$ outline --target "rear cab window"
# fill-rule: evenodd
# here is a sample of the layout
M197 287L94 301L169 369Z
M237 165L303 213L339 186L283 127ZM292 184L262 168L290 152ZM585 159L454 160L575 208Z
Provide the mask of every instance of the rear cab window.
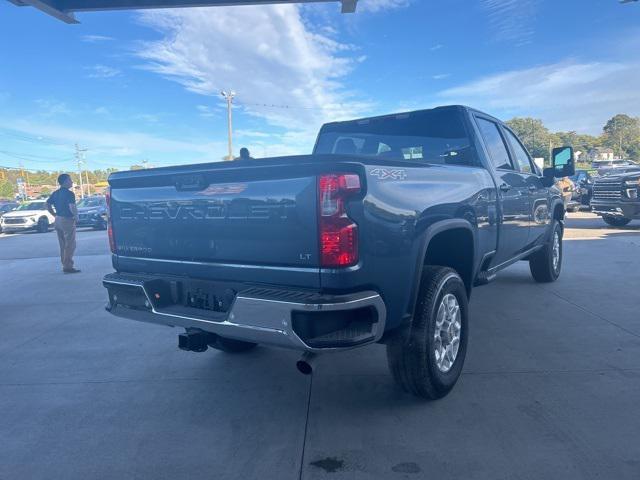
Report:
M328 154L357 155L419 162L423 163L474 166L481 166L469 137L462 110L451 108L430 110L345 122L330 123L322 127L314 151L315 155Z

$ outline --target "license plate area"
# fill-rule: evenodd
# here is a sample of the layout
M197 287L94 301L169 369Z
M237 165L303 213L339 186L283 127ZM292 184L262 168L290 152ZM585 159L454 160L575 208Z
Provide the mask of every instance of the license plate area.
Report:
M227 284L194 280L173 280L158 279L144 282L144 287L155 309L164 309L172 307L181 307L215 313L227 313L236 297L237 289Z
M197 280L171 276L163 277L114 273L105 277L104 284L108 289L110 302L112 307L142 310L175 316L181 316L191 318L197 318L218 322L226 319L236 298L237 292L247 287L236 282L221 282Z

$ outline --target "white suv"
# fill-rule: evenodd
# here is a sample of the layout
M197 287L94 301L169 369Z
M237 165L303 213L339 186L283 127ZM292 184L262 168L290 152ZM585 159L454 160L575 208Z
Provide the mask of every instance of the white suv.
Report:
M46 201L41 200L27 202L21 205L16 209L5 214L1 217L0 222L3 233L11 233L19 231L35 230L41 233L47 232L55 221L55 217L48 212Z

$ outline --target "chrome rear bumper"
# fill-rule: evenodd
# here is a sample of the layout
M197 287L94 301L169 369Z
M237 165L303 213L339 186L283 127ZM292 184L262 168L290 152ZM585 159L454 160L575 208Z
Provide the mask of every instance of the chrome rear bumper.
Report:
M365 291L352 294L323 296L311 293L251 288L238 292L228 312L216 314L202 315L192 308L188 314L157 307L145 285L145 280L134 275L110 274L103 279L103 284L109 291L109 302L106 308L111 314L124 318L175 327L193 328L232 339L311 352L346 349L377 342L384 333L386 314L385 304L377 292ZM350 328L329 335L321 348L311 342L303 340L294 327L294 317L306 314L316 315L323 314L323 318L329 318L333 315L355 314L369 309L372 313L372 320L365 330ZM143 302L135 306L124 304L117 298L117 287L137 288ZM349 344L347 335L359 335ZM335 344L331 345L331 338L336 338Z

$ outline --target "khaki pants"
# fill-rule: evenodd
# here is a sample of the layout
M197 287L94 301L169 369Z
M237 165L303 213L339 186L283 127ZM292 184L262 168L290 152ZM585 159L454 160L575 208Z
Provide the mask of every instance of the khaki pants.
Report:
M55 222L55 230L56 230L60 247L60 254L63 270L68 270L73 269L74 265L73 260L73 256L76 246L76 226L74 218L63 217L57 216Z

